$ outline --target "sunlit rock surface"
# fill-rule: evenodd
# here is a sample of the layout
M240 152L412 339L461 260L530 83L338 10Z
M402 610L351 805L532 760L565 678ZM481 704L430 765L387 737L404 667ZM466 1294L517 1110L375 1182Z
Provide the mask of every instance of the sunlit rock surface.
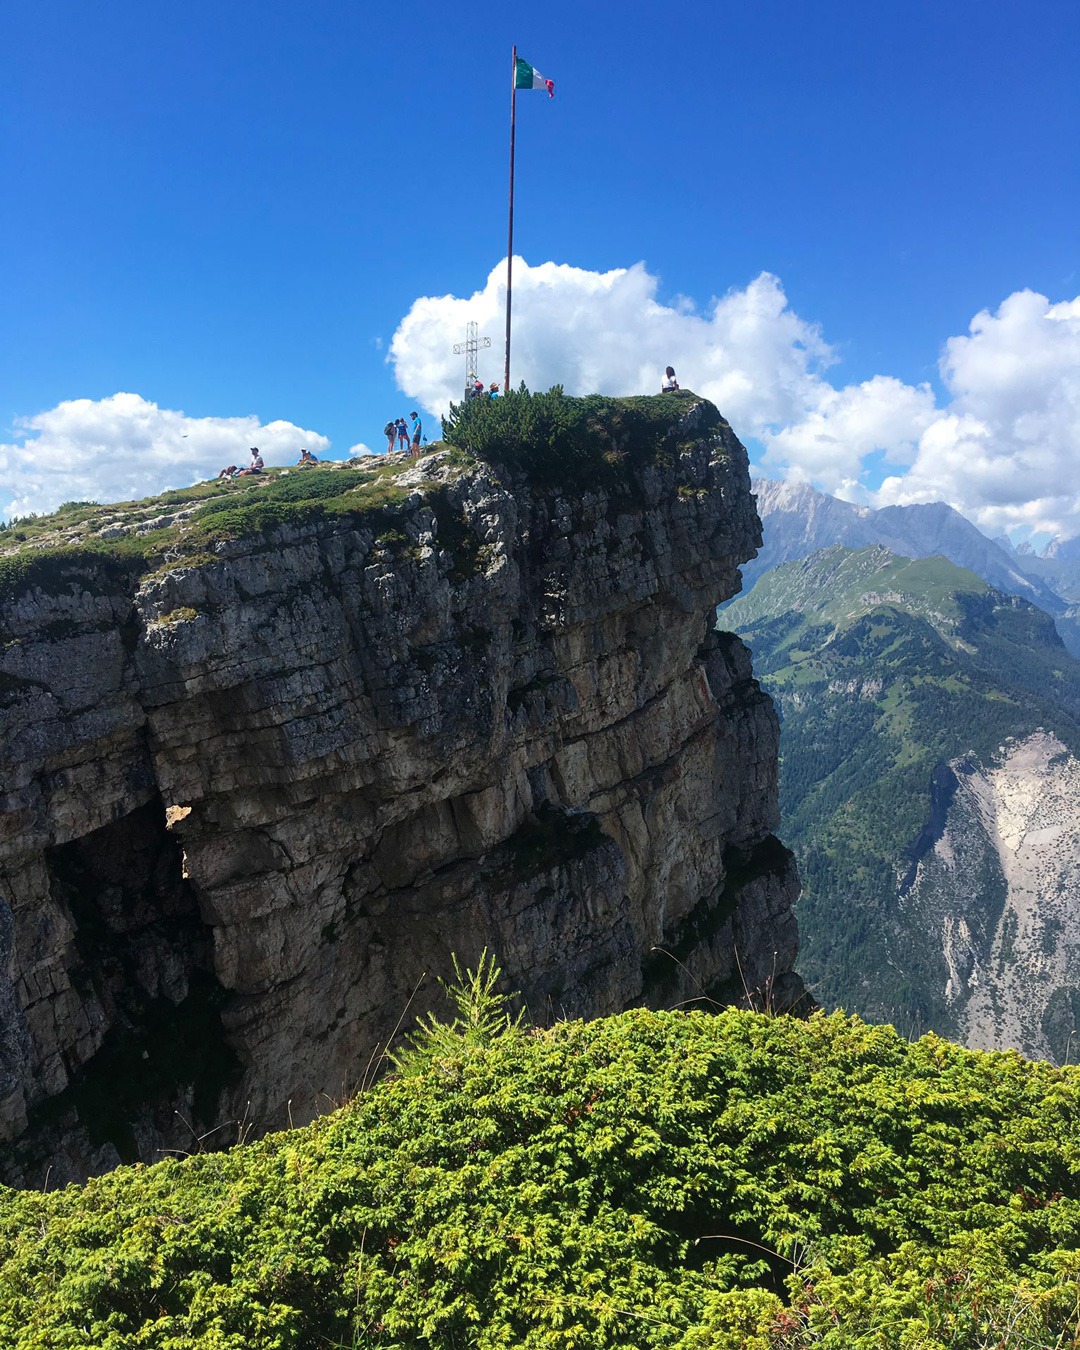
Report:
M1039 732L1004 746L994 761L986 765L962 759L949 766L952 787L936 843L919 865L910 899L942 933L948 975L945 996L957 1015L960 1038L973 1049L1017 1048L1030 1056L1075 1063L1080 1055L1074 1030L1080 1010L1080 763L1052 733Z
M373 514L284 526L218 547L215 559L142 577L122 564L68 568L55 584L18 594L1 615L0 823L0 1114L8 1182L49 1185L130 1159L227 1143L240 1133L300 1121L357 1090L402 1022L437 1002L434 978L492 948L535 1020L607 1013L639 1002L672 1005L701 996L784 1004L797 999L794 865L776 838L777 721L738 638L712 632L715 605L737 591L739 566L760 543L744 451L725 424L698 432L700 408L683 414L669 466L636 470L630 491L557 494L505 483L484 467L463 470L442 453L419 462L407 501Z

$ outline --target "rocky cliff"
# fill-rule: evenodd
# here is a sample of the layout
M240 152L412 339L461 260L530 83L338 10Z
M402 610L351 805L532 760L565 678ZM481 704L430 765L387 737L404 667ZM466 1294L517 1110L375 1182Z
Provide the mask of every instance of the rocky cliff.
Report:
M738 638L712 631L715 605L738 590L738 567L761 542L743 449L712 406L686 396L670 401L649 453L570 493L446 449L402 469L377 509L268 512L185 559L180 518L149 514L163 542L160 565L104 549L46 554L7 590L0 634L0 961L0 1113L6 1181L50 1184L167 1149L195 1150L311 1115L356 1090L401 1022L426 1006L433 977L492 948L535 1019L599 1014L646 1002L797 998L794 865L776 838L777 721ZM374 465L338 468L360 478Z
M959 1038L974 1049L1016 1047L1029 1056L1070 1064L1080 1053L1076 1032L1080 1016L1080 762L1053 734L1042 729L1018 741L1009 740L986 765L963 758L948 766L949 790L933 847L919 860L906 903L931 933L940 932L948 973L944 997L957 1018Z

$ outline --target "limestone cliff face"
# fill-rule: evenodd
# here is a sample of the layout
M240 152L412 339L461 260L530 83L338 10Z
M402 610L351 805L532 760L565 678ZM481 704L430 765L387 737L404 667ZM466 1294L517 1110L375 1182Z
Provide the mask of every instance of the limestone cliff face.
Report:
M918 862L905 904L913 908L930 943L939 934L947 973L944 994L963 1044L980 1049L1016 1048L1027 1056L1065 1063L1076 1061L1080 992L1080 762L1056 736L1044 730L1005 744L989 764L966 757L943 767L939 819L933 822L932 845Z
M668 466L636 469L629 492L541 493L435 453L410 474L408 500L378 513L287 524L218 547L213 559L140 577L120 563L75 563L11 601L3 612L0 867L0 1114L9 1182L60 1181L159 1150L229 1142L237 1130L298 1122L355 1090L401 1020L434 1003L433 978L491 948L536 1019L606 1013L638 1002L797 996L794 865L776 839L777 722L738 638L713 632L714 606L738 589L738 566L760 543L744 451L725 424L701 431L698 406L684 415Z

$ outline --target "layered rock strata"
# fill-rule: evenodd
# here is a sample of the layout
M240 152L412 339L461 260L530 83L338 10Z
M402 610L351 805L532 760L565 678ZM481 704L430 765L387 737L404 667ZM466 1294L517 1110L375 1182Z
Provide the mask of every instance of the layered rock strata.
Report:
M433 978L492 949L535 1020L603 1014L640 1002L794 1000L796 878L790 855L776 842L777 721L737 637L713 632L714 606L738 590L738 567L761 543L743 448L699 403L671 431L672 455L633 472L626 488L566 495L516 486L483 465L460 469L446 453L420 461L404 503L372 513L289 524L217 547L214 559L141 576L119 561L73 562L6 605L3 613L0 865L0 1117L8 1182L50 1185L130 1159L227 1143L240 1132L300 1121L357 1090L404 1019L438 1002Z

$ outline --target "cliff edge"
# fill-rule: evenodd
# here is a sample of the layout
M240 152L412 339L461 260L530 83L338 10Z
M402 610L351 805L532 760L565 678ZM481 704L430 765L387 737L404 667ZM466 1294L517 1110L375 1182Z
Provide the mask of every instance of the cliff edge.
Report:
M564 400L556 405L586 434L572 472L558 476L558 438L531 462L494 437L473 448L467 430L415 465L371 459L175 495L131 518L87 509L79 547L25 549L4 573L0 635L0 1133L6 1182L50 1185L168 1149L193 1150L311 1115L353 1093L403 1018L427 1007L431 979L491 948L537 1020L605 1014L638 1004L796 1000L796 877L790 854L777 842L777 720L738 637L713 631L715 606L739 590L738 568L761 544L744 449L711 404L687 394L638 400Z

